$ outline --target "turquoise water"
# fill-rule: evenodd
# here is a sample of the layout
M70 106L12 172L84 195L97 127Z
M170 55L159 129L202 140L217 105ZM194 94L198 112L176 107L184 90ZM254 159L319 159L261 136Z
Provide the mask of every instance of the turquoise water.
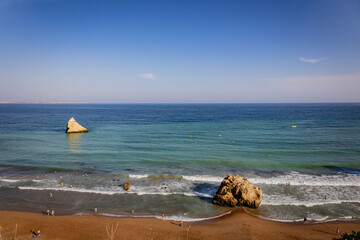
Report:
M259 209L247 211L264 217L286 221L298 220L304 217L317 220L329 220L341 218L360 218L360 104L173 104L147 105L133 104L127 105L112 104L0 104L0 209L36 211L55 209L59 212L75 214L87 214L96 206L102 214L119 216L128 215L133 208L138 216L159 216L162 212L172 219L198 220L226 213L232 209L213 205L211 200L225 174L238 174L245 177L263 189L263 201ZM89 130L87 134L68 134L64 133L67 121L72 117ZM125 192L120 185L126 182L132 182L130 192ZM55 196L49 199L50 191Z

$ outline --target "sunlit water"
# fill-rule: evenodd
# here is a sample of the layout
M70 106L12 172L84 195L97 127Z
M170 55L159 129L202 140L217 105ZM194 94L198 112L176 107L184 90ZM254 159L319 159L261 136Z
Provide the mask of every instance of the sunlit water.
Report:
M58 212L74 214L87 214L96 206L100 213L112 216L128 216L131 209L135 210L137 216L160 216L162 212L170 219L200 220L228 213L232 209L214 205L210 202L225 174L239 174L263 189L263 201L258 209L248 211L267 218L285 221L292 221L304 218L319 220L348 219L360 219L360 104L262 104L144 105L58 104L0 104L0 209L39 211L53 208ZM89 133L77 134L65 134L66 123L72 116L81 124L89 129ZM132 186L126 193L121 186L124 182L131 182ZM53 198L48 197L51 191Z

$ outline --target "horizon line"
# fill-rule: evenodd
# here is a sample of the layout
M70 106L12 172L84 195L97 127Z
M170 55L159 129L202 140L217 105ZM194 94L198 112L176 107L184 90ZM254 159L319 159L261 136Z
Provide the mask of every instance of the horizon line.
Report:
M360 101L346 101L332 102L328 101L308 102L67 102L43 101L45 102L40 101L16 102L0 101L0 104L125 104L178 104L319 104L352 103L360 103Z

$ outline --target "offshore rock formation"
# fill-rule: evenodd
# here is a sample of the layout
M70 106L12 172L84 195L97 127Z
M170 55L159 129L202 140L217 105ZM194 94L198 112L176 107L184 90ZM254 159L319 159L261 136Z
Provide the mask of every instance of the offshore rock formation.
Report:
M262 200L262 190L254 185L249 181L245 178L240 177L237 175L235 176L227 175L223 180L216 194L213 198L212 202L218 205L234 207L237 206L245 206L253 208L257 208L260 204Z
M76 120L72 117L68 122L66 129L66 133L73 133L88 132L88 129L87 129L83 127L78 123L77 124Z
M126 191L130 189L131 185L131 183L129 182L125 183L123 185L124 190Z

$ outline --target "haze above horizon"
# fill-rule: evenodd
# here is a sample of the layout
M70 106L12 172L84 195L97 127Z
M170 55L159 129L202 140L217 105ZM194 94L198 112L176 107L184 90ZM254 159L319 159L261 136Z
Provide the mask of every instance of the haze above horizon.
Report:
M272 1L136 1L95 0L87 1L53 0L3 0L0 5L0 102L64 102L111 103L223 103L360 102L360 2L355 0L343 1L338 0Z

